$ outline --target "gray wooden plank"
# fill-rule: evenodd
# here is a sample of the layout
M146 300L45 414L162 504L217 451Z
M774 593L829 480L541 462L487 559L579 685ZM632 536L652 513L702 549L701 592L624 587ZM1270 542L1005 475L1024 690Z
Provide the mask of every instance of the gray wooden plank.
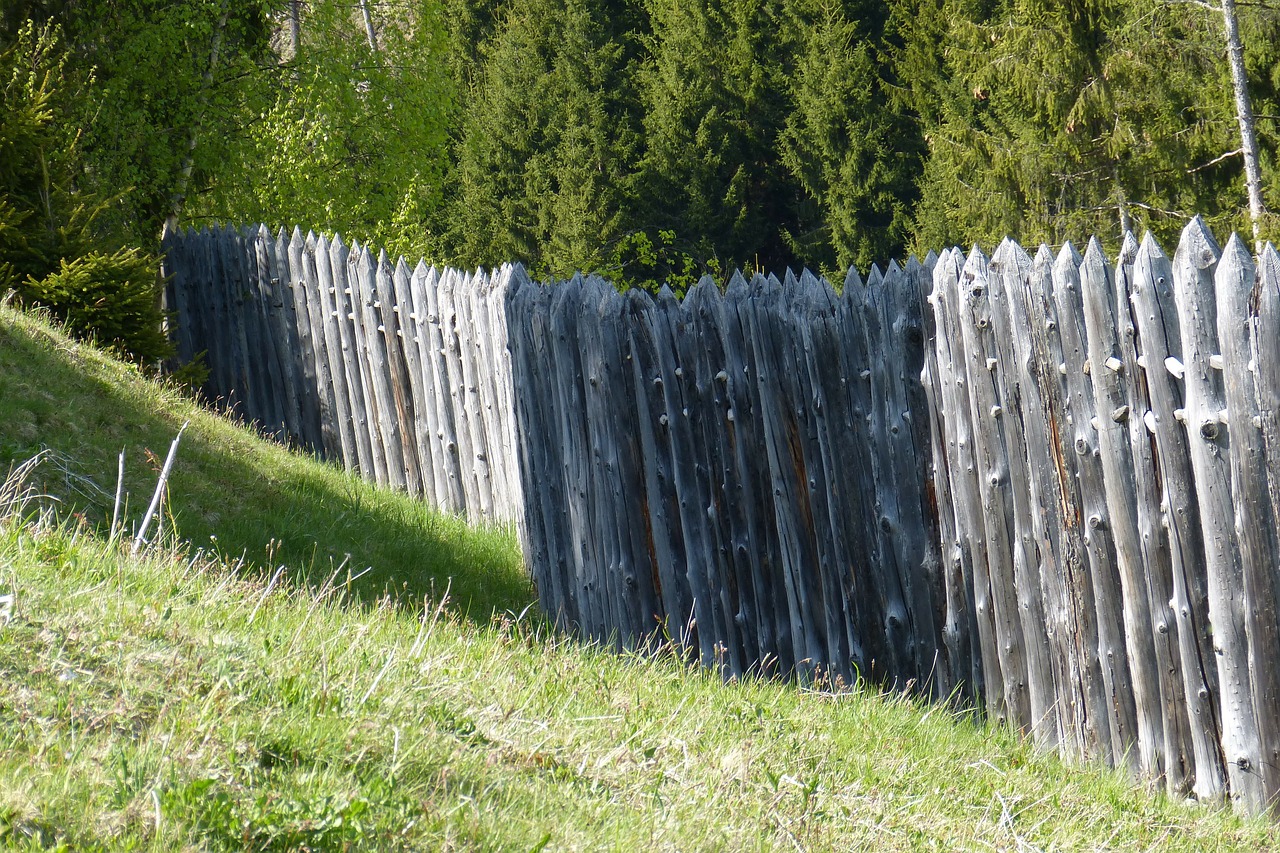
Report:
M317 245L317 265L321 278L332 282L331 296L334 304L335 314L332 319L337 325L341 354L340 363L344 369L350 409L353 419L353 429L359 473L366 479L376 482L377 474L374 452L373 408L362 367L364 346L356 326L358 298L349 274L350 249L344 244L340 235L335 235L327 245L323 236Z
M1034 722L1046 719L1048 706L1033 708L1030 701L1027 652L1029 644L1019 606L1016 560L1026 558L1015 551L1013 510L1002 418L1002 405L994 375L998 360L992 337L987 260L976 247L970 252L957 284L956 297L964 351L977 487L983 525L974 534L984 536L987 556L986 568L1003 682L1007 722L1029 732Z
M317 288L313 252L308 254L306 241L299 228L295 227L285 248L287 253L290 290L295 300L295 311L301 335L305 337L304 349L308 354L308 362L304 366L304 381L308 383L306 392L312 401L316 441L315 450L328 460L342 460L342 447L334 411L335 397L324 339L324 315Z

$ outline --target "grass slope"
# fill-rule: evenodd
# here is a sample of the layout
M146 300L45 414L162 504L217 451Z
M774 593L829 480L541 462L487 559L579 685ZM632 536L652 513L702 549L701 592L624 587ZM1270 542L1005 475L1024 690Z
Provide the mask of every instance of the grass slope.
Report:
M944 711L859 692L834 697L770 683L727 683L662 656L615 655L550 634L536 618L514 616L529 602L509 536L480 535L254 440L32 320L0 310L0 440L15 458L46 445L58 450L39 483L81 498L81 517L46 501L20 507L0 494L0 591L17 599L0 626L0 845L17 848L174 850L399 849L1268 849L1280 839L1269 826L1151 796L1104 771L1066 768L1004 731L980 727ZM164 540L137 557L104 533L97 485L112 481L120 440L161 453L183 419L193 418L172 482L176 519ZM282 541L264 567L292 558L290 580L271 586L264 571L234 571L218 553L200 550L212 534L226 553L262 552L272 538ZM374 586L316 582L310 571L345 552L379 575ZM463 607L437 595L448 576L465 595ZM135 495L150 490L150 477L137 477Z

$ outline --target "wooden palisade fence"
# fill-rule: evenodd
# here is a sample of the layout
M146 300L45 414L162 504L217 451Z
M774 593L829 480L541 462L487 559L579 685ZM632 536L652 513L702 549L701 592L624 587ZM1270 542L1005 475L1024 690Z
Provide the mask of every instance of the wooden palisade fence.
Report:
M1172 260L1152 240L1127 237L1115 266L1096 243L1030 254L1008 240L989 258L975 248L847 276L840 293L810 274L700 282L686 297L617 292L598 277L534 284L517 265L491 275L414 269L320 237L220 230L171 236L166 246L181 354L209 353L209 393L272 430L375 478L476 518L518 519L544 611L566 629L628 647L665 640L727 674L782 674L838 682L860 677L978 705L1071 759L1100 759L1184 793L1258 812L1280 794L1280 283L1280 260L1269 245L1257 264L1235 236L1222 252L1198 218L1189 225Z
M515 270L511 266L492 274L437 270L420 263L412 271L402 258L393 266L385 256L335 238L255 229L221 228L172 234L165 238L166 271L171 277L167 300L175 320L178 357L185 362L204 352L210 374L202 392L266 432L302 446L382 484L416 493L435 505L477 521L519 521L523 505L514 454L515 442L509 359L505 345L505 294Z
M636 289L622 296L598 277L580 278L550 286L523 281L510 290L508 314L531 564L545 611L593 636L631 645L649 637L673 640L730 675L783 673L850 683L857 673L890 683L926 685L940 697L970 684L971 662L953 660L943 639L943 585L928 477L929 433L920 374L925 347L920 296L928 270L914 262L863 282L851 272L840 296L814 276L733 278L723 292L708 278L679 300L667 289L654 298ZM953 633L961 657L968 631Z

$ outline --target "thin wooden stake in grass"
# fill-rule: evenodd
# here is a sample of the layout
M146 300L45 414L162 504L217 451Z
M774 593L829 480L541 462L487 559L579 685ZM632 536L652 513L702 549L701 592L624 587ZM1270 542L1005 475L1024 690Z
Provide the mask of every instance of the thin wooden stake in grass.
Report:
M114 540L118 532L118 525L120 509L122 501L124 468L125 462L125 449L122 449L118 461L118 477L113 510L113 514L110 532L110 536Z
M154 495L133 543L132 550L135 554L145 542L145 536L151 521L159 506L173 463L181 436L189 424L189 420L184 422L177 435L171 444L165 463L160 474Z

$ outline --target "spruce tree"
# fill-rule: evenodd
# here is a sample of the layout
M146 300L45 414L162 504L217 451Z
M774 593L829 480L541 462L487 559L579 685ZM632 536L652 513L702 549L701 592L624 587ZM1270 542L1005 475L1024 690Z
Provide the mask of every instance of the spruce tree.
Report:
M541 274L566 274L578 269L599 269L606 266L607 248L616 235L634 142L634 102L629 96L629 45L612 27L617 18L606 5L587 0L526 0L510 8L493 38L483 46L479 84L467 94L456 167L457 194L450 206L452 252L458 263L492 265L519 259Z

